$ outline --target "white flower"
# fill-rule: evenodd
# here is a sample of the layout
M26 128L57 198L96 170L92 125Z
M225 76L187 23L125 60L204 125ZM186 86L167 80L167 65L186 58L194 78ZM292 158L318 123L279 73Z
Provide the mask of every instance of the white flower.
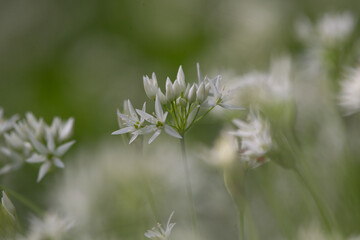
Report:
M338 99L339 99L339 105L343 110L345 114L346 115L350 115L360 111L360 66L359 68L351 70L348 75L347 79L341 82L341 87Z
M127 100L124 105L124 114L123 114L118 110L117 109L117 113L119 121L120 129L116 131L113 132L112 135L116 135L130 133L132 134L129 144L133 142L139 135L137 131L143 127L144 119L141 115L139 119L139 117L132 105L130 101L131 100ZM143 106L142 111L146 112L146 103L144 103Z
M213 79L209 79L208 81L210 85L211 89L210 88L210 93L212 96L212 98L209 103L211 105L209 106L214 106L218 105L224 108L229 109L234 109L243 110L244 108L239 107L235 107L225 104L226 101L229 100L230 96L230 91L225 88L222 84L221 79L222 81L222 77L220 75Z
M164 113L159 99L158 95L156 96L155 105L155 117L149 114L142 110L136 110L139 115L148 122L151 124L145 127L134 132L134 134L145 134L149 133L154 132L154 133L148 142L149 144L153 142L161 133L163 128L167 134L176 138L182 138L180 134L173 128L170 126L166 124L166 120L168 113L169 112Z
M325 14L322 19L321 18L317 25L317 29L320 39L325 43L332 44L342 42L347 39L352 33L355 26L355 21L353 16L348 12L333 14Z
M172 212L169 218L165 229L162 228L160 224L158 224L157 229L155 228L151 229L153 230L149 230L143 235L148 238L152 240L167 240L171 239L169 238L171 234L172 229L175 225L175 223L170 223L172 217L174 213L175 212Z
M39 240L44 239L61 240L65 238L69 233L74 224L72 220L64 218L60 218L58 215L52 214L46 214L42 220L36 217L32 217L30 221L30 225L28 233L25 237L20 237L19 240Z
M153 72L151 80L148 76L144 76L143 79L144 88L147 96L151 99L153 100L155 97L158 91L158 84L157 79L155 73L154 74Z
M240 150L240 154L241 160L245 162L249 168L255 168L270 160L266 157L266 153L271 149L272 145L272 141L270 133L270 127L268 121L263 120L260 115L258 111L254 111L251 107L250 109L249 122L245 122L238 119L234 119L233 122L238 128L238 130L230 133L234 135L240 137L241 141Z
M15 220L16 210L13 204L5 192L6 191L2 191L2 195L3 195L1 199L1 202L2 206L12 219Z
M43 178L53 165L60 168L64 168L64 164L60 158L64 155L75 142L75 141L66 142L67 139L70 138L73 132L74 121L73 117L62 123L61 118L55 117L51 126L49 126L40 118L38 121L32 113L26 113L26 119L17 122L14 126L14 130L8 134L5 135L6 147L1 148L1 151L13 161L0 169L0 174L3 174L20 167L24 162L31 163L42 163L37 180L38 182Z
M6 120L3 115L4 112L2 108L0 108L0 136L4 133L13 128L14 125L18 118L18 116L16 115L12 116L10 119Z
M65 168L64 164L60 158L66 153L75 142L76 141L72 141L56 146L55 137L50 128L46 128L46 146L42 143L37 140L34 136L30 134L29 138L33 146L36 151L30 157L26 159L26 162L31 163L43 163L40 167L39 173L38 175L37 182L41 181L43 177L47 174L53 165L59 168Z

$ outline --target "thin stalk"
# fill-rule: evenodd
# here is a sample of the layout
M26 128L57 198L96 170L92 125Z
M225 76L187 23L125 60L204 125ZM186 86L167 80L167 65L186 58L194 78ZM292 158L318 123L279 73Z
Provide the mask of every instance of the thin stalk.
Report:
M215 108L216 104L215 106L213 106L210 108L201 116L195 121L195 123L199 121L208 114L211 110Z
M151 190L150 184L146 173L145 172L143 168L142 162L138 161L137 160L139 167L140 171L141 179L143 183L144 188L147 199L150 205L151 210L156 221L159 222L160 222L160 216L156 206L155 200L153 194ZM143 143L144 139L142 137L141 139L139 149L139 154L142 159L143 157Z
M311 195L315 202L322 218L325 225L328 231L331 232L331 225L328 218L324 207L320 199L317 194L317 193L308 182L305 178L296 167L294 170L299 179L302 183L307 189Z
M238 216L239 220L238 218L239 224L239 240L245 240L245 213L244 209L242 209L239 207L237 207L238 211Z
M22 204L28 208L34 213L40 216L41 216L44 214L44 210L43 210L35 204L30 200L18 193L1 185L0 184L0 189L4 190L11 196L15 199L22 203Z
M185 172L186 176L186 187L187 195L191 211L192 223L194 232L196 233L198 232L197 223L197 219L194 201L192 191L192 189L190 177L190 170L188 164L186 153L185 140L184 134L182 134L182 138L180 140L181 144L182 156L184 167Z

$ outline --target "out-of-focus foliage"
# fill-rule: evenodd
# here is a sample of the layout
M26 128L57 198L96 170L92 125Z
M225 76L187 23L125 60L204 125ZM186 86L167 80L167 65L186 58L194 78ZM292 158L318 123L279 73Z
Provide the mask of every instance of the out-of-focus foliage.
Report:
M0 208L0 239L44 239L51 237L58 239L145 239L144 233L160 222L165 229L170 212L175 211L171 221L175 223L170 239L236 239L238 232L236 208L226 190L222 168L215 164L223 159L227 166L233 161L242 161L238 156L245 153L233 151L231 139L219 140L221 129L229 129L233 118L245 120L248 112L219 109L191 129L186 136L195 204L198 217L199 234L192 231L186 196L185 179L178 140L162 135L152 145L142 144L142 136L131 146L119 136L109 135L118 128L116 110L122 106L125 99L130 99L136 109L146 100L142 78L156 72L159 85L164 86L167 75L174 81L179 64L183 66L187 81L197 82L195 62L201 63L203 72L213 76L221 74L234 95L231 104L259 110L269 126L265 132L271 131L271 147L264 149L255 144L261 153L255 160L262 160L265 152L267 163L246 172L246 183L240 184L246 194L245 227L248 239L335 239L358 239L360 234L360 112L360 28L360 2L355 0L338 1L234 0L225 1L203 0L132 0L44 1L9 0L0 2L0 105L6 112L0 116L0 147L5 146L5 132L11 131L10 125L29 110L49 123L54 116L75 119L74 138L77 142L64 159L66 169L52 172L41 183L36 183L39 168L26 164L11 173L0 175L0 187L9 189L6 193L16 209L15 221L1 203ZM38 216L13 192L17 192L47 212ZM229 171L233 181L244 178L235 166ZM323 206L328 223L325 222L313 191ZM10 160L1 153L0 168ZM153 204L149 199L149 190L153 197ZM155 110L149 105L148 113ZM214 141L215 147L209 150Z

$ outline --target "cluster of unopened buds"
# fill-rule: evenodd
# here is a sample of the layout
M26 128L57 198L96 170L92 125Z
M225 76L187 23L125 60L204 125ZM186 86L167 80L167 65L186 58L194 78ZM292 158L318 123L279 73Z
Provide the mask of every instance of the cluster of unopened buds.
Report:
M4 166L0 170L0 175L16 169L23 165L23 163L37 164L41 164L37 180L38 182L50 171L53 166L60 168L64 168L64 164L61 159L63 156L76 141L69 141L73 132L74 119L72 117L66 121L62 121L59 117L55 117L51 125L47 125L42 119L36 119L32 113L27 113L25 118L13 124L13 129L7 133L4 134L5 146L1 148L1 152L12 160L12 161Z
M122 134L130 134L130 144L140 135L154 133L148 142L149 144L157 138L163 130L168 134L176 138L182 138L185 132L193 126L197 122L211 111L215 106L219 106L230 109L243 109L224 104L229 99L230 91L226 90L222 85L222 79L220 75L212 79L202 76L198 65L197 64L198 76L198 82L192 84L186 83L184 73L181 66L178 71L176 79L173 83L167 77L164 94L159 87L155 73L153 73L151 78L144 76L143 80L145 92L148 97L155 102L155 112L153 115L146 113L146 102L141 109L134 109L129 99L124 102L124 108L123 112L117 111L120 129L112 133L113 135ZM168 118L168 112L171 116L171 119Z

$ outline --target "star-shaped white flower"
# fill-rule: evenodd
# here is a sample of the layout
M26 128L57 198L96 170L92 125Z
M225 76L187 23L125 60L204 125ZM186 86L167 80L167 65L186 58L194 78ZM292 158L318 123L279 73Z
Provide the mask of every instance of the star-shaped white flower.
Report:
M29 138L33 146L36 151L25 161L31 163L42 163L39 172L38 176L37 181L38 182L48 173L53 165L59 168L64 168L64 164L60 158L66 153L75 142L76 141L71 141L63 144L59 146L56 146L54 136L49 128L46 129L46 146L35 138L30 132Z
M174 213L175 212L172 212L169 218L165 229L162 228L160 224L158 224L157 229L155 228L151 229L153 230L149 230L143 235L148 238L152 240L169 240L169 238L171 234L172 229L175 225L175 223L170 223L172 217Z
M164 129L167 134L176 138L182 138L180 134L173 128L170 126L166 124L166 120L168 113L169 112L164 113L158 95L156 95L155 104L155 117L149 114L142 110L136 110L139 115L148 122L151 124L135 132L135 134L145 134L149 133L154 132L154 133L148 142L149 144L153 142L161 133L163 129Z
M141 135L138 130L142 128L145 120L139 113L140 117L139 119L139 117L132 105L129 99L124 105L124 113L121 113L118 109L117 113L119 120L120 129L116 131L113 132L112 135L116 135L129 133L133 134L129 142L130 145L139 135ZM142 110L144 113L146 110L146 101L143 105Z

